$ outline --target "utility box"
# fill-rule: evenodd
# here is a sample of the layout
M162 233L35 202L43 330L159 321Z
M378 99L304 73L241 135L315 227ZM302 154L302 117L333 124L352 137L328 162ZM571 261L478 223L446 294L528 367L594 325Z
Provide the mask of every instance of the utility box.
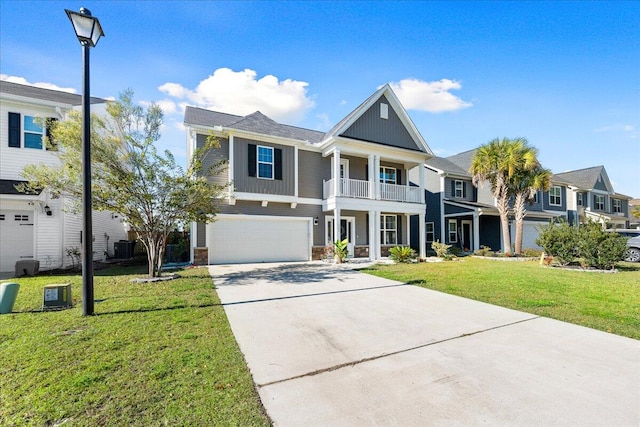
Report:
M114 258L119 259L129 259L133 258L134 241L128 241L122 240L114 243Z
M20 285L17 283L2 283L0 286L0 314L7 314L12 312L13 308L17 295Z
M68 308L72 306L71 289L71 284L53 284L44 286L43 306L43 310L60 309Z
M31 260L20 260L15 263L15 276L18 277L25 276L23 275L33 276L37 275L39 271L39 260L29 259Z

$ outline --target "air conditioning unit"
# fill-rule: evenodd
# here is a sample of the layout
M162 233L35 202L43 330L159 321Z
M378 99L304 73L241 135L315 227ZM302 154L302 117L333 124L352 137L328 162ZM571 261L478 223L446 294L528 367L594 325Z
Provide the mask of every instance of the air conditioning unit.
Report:
M71 284L52 284L44 286L43 306L43 310L68 308L72 306L71 289Z

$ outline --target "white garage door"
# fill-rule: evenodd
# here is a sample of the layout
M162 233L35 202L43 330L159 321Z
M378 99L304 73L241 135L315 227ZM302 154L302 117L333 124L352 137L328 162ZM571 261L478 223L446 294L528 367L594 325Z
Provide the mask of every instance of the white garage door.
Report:
M545 224L541 222L525 221L523 223L523 240L522 249L542 249L536 243L539 233L539 227ZM512 225L511 234L511 238L515 243L516 232L515 221Z
M34 231L33 215L33 211L14 211L4 210L0 212L0 271L5 272L14 272L16 261L27 259L32 259L34 255L33 244L34 239L33 235Z
M253 216L219 216L215 222L209 225L207 230L209 253L209 263L214 264L288 261L309 261L311 251L311 241L310 230L311 218L304 218Z

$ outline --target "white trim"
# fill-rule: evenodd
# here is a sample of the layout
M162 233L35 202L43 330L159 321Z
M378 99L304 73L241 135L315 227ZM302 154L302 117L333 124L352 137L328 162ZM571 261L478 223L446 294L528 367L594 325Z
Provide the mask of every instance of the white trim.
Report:
M348 245L349 257L354 257L354 250L356 243L356 218L352 216L339 216L340 221L344 220L351 224L351 231L348 237L349 243ZM333 242L328 242L328 237L329 223L333 223L333 238L337 240L336 237L336 229L334 220L334 216L329 215L325 217L325 246L333 246Z
M261 179L273 181L275 178L275 148L268 146L260 145L256 144L256 178ZM260 161L260 155L259 153L261 148L271 150L271 162ZM270 164L271 168L271 177L260 177L260 165L261 163L266 165Z
M475 245L474 238L474 232L473 221L471 220L461 220L461 236L463 241L461 242L463 246L463 248L465 247L471 250L473 250ZM465 234L464 233L464 228L465 224L469 226L469 237L471 240L471 242L465 242L464 239Z
M299 150L298 146L295 146L294 149L294 196L298 198L299 192L298 188L299 186Z
M458 221L455 219L450 219L448 220L447 221L447 233L446 237L447 237L446 243L458 243ZM451 240L451 224L455 224L456 225L455 236L455 240Z
M246 201L265 201L276 203L291 203L315 205L323 205L323 199L303 198L292 196L269 194L253 193L241 192L237 192L233 194L233 201L243 200Z

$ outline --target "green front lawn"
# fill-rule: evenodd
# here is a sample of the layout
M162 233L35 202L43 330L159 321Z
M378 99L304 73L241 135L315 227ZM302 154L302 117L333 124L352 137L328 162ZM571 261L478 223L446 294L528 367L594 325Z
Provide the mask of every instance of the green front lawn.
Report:
M573 323L640 340L640 264L620 263L618 273L603 273L572 271L540 266L537 261L511 262L466 257L455 261L436 263L380 265L362 271L375 275L501 306Z
M83 426L109 425L116 426L200 426L229 425L246 426L269 425L245 362L232 333L206 268L181 271L183 278L166 282L130 283L131 278L140 276L145 271L132 268L97 271L95 279L96 316L86 317L81 316L81 276L43 276L16 280L21 286L13 313L0 316L0 426L46 425ZM53 312L41 312L43 286L55 283L71 283L75 306L71 309Z

